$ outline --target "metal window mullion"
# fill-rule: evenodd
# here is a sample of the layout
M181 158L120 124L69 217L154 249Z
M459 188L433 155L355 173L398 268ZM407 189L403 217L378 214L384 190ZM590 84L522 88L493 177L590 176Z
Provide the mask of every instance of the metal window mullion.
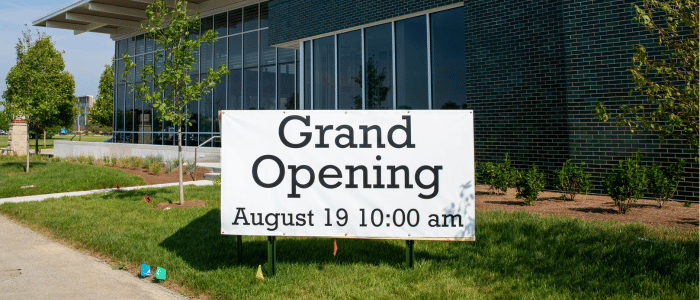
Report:
M244 97L244 91L245 87L244 83L245 75L245 69L244 62L245 64L244 49L244 45L245 41L243 33L240 34L241 46L240 55L241 61L241 67L240 72L241 70L240 79L240 107L241 111L243 109ZM243 11L242 14L243 16Z
M275 48L275 79L274 83L275 89L275 105L276 109L279 109L279 85L278 81L279 65L278 57L279 55L279 48Z
M365 28L361 28L361 53L362 61L361 65L362 81L361 79L362 85L362 108L364 111L366 104L366 80L365 67L366 69L365 62Z
M338 75L338 53L339 55L338 46L338 37L337 33L334 37L335 44L334 49L335 55L334 59L335 83L335 89L334 87L335 93L335 110L339 109L338 108L338 103L339 87L338 82L339 84Z
M299 99L298 85L297 87L299 81L297 79L299 75L298 72L298 68L297 63L299 58L298 55L298 51L295 50L295 55L294 68L295 72L294 85L293 83L294 89L294 107L295 111L300 109L296 106L297 101L301 99Z
M430 15L426 14L426 33L427 44L426 42L427 48L427 63L428 79L427 77L428 83L428 110L432 110L432 85L431 62L431 50L430 19Z
M304 45L304 41L300 41L299 62L299 67L298 69L301 74L297 74L298 78L299 78L298 82L299 94L299 102L301 107L297 109L302 110L306 109L305 106L305 97L304 80L304 76L302 76L304 72L304 51L305 53Z
M314 88L314 63L313 59L314 55L313 51L314 49L314 41L310 39L310 50L309 52L310 56L309 60L310 64L310 74L311 72L310 81L310 95L310 109L313 110L314 108L314 92L313 94Z
M397 107L397 85L396 83L397 81L396 76L397 78L396 65L396 35L395 30L396 22L394 21L391 26L392 30L392 85L393 107L394 111Z

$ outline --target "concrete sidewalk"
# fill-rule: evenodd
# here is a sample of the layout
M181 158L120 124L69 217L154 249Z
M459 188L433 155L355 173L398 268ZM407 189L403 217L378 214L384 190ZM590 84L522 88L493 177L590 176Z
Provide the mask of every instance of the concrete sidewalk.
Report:
M53 242L33 231L16 224L0 215L0 299L188 299L146 279L140 279L125 271L114 270L107 264L57 243Z
M12 202L14 203L18 202L41 201L46 199L85 195L97 193L104 193L118 190L115 188L110 188L108 189L104 189L85 191L70 192L49 194L27 196L6 198L0 198L0 204ZM178 183L169 183L152 185L138 186L126 187L120 189L123 191L128 191L147 188L157 188L175 186L179 184ZM199 180L197 181L190 181L182 183L185 185L192 185L201 186L212 185L214 182L207 180Z

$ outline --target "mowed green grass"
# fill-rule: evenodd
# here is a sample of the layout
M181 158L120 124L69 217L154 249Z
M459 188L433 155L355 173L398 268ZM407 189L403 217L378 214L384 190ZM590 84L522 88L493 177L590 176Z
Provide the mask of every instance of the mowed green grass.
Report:
M73 137L73 134L61 135L56 134L51 138L46 138L46 147L44 147L43 140L42 136L39 139L39 148L41 149L50 148L54 148L54 140L61 140L70 141L72 137L73 141L79 141L79 136ZM110 135L83 135L80 139L80 141L87 142L102 142L106 140L112 136ZM8 135L0 135L0 148L4 148L8 146ZM32 138L29 142L30 149L34 149L36 141Z
M115 187L117 183L123 187L139 185L144 185L145 181L141 178L120 170L100 166L53 162L48 162L48 158L31 156L29 173L25 173L26 157L5 157L0 158L0 198L78 191ZM36 186L32 188L20 188L31 185Z
M38 202L0 205L0 212L36 228L47 228L55 237L107 256L135 271L141 263L166 268L169 282L186 287L194 296L205 294L212 298L235 299L243 298L264 299L610 299L690 299L698 296L698 232L605 221L589 221L564 217L497 211L477 210L476 242L439 242L417 241L415 245L416 264L413 270L405 270L405 241L339 239L337 257L332 256L333 239L280 237L277 244L278 270L276 277L267 276L265 282L254 279L258 265L266 266L266 237L243 237L243 264L237 264L236 237L220 235L220 191L217 186L201 187L186 186L185 193L187 200L206 200L206 207L161 210L152 208L157 204L177 200L177 188L122 191ZM154 200L150 205L142 200L145 193Z

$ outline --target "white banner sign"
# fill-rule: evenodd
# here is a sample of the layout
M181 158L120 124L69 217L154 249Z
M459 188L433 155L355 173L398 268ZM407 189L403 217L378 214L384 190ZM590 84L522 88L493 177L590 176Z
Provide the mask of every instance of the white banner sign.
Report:
M304 236L419 239L430 238L473 240L475 236L475 212L473 114L470 110L436 111L225 111L222 116L221 234L257 236Z

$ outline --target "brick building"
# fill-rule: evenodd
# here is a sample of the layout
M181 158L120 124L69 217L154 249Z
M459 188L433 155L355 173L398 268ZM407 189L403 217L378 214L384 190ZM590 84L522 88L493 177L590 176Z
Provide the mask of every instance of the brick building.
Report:
M202 45L191 78L198 81L207 68L225 64L231 72L206 98L190 104L192 126L185 128L187 144L195 145L219 133L217 110L233 109L473 109L475 114L476 159L480 162L501 160L509 152L516 167L524 169L535 163L547 173L551 184L553 171L568 159L585 163L594 180L593 193L602 193L602 177L620 160L640 150L648 163L668 164L683 158L690 162L676 198L698 201L698 151L673 140L661 144L653 134L634 134L596 119L594 107L598 101L605 101L612 109L624 104L643 102L643 98L628 93L634 85L628 72L635 43L653 43L646 30L633 21L632 0L556 0L457 1L279 0L273 1L193 0L188 7L202 13L201 31L215 30L220 38L213 45ZM34 25L110 34L115 43L116 70L123 70L122 54L127 53L136 59L137 68L153 63L157 46L140 31L140 24L145 18L145 1L81 0L35 21ZM145 143L169 145L175 143L173 126L161 120L121 82L115 82L115 141L122 143Z

